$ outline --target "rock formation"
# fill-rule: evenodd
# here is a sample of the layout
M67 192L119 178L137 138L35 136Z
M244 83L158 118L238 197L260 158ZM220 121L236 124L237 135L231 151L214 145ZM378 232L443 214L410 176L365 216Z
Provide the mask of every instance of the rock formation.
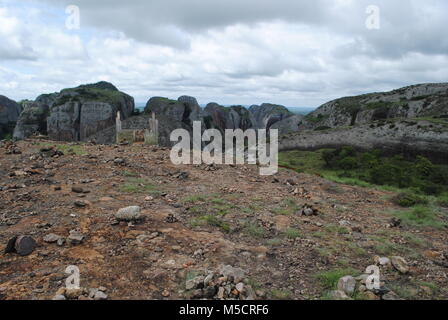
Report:
M397 118L416 118L446 115L448 116L448 83L440 84L423 84L406 87L389 92L368 94L352 97L343 98L331 101L323 105L313 112L306 116L300 128L301 129L331 128L369 123L373 121Z
M223 132L226 129L239 129L246 130L254 126L253 118L250 112L245 108L241 106L224 107L215 103L209 103L204 110L204 124L207 129L214 128L218 129Z
M131 96L119 91L116 87L109 83L105 82L88 85L84 85L71 89L65 89L60 92L55 99L50 108L50 112L47 122L49 139L63 141L86 141L92 136L99 132L115 125L116 112L120 112L122 119L128 118L132 113L134 109L134 100Z
M4 137L13 133L14 127L17 121L21 111L21 106L14 101L4 96L0 96L0 139L3 139Z
M265 103L260 106L254 105L249 108L249 110L252 115L254 119L254 128L259 129L268 129L273 125L278 122L288 118L294 115L293 113L289 111L286 107L279 105Z
M27 101L22 103L23 109L22 113L21 113L14 130L14 138L19 140L27 138L32 135L38 133L43 134L47 134L47 119L49 114L50 108L47 104L36 102L31 101Z

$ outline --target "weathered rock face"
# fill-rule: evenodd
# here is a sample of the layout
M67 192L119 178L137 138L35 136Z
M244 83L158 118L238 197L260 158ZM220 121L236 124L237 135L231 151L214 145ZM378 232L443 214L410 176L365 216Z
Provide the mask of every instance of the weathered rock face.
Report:
M419 118L423 117L448 115L448 83L440 84L424 84L407 87L384 93L375 93L352 97L343 98L328 102L307 116L305 118L300 128L304 130L328 127L332 128L369 123L373 121L397 118Z
M2 139L5 135L13 133L14 127L19 117L21 110L21 106L14 101L4 96L0 96L0 139Z
M28 138L30 136L39 133L43 134L47 134L47 118L49 114L50 109L48 105L43 103L28 101L23 103L23 112L21 113L14 130L14 138L19 140Z
M243 131L253 127L253 118L250 112L245 108L241 106L224 107L215 103L209 103L206 107L204 111L204 124L207 129L214 128L224 131L226 129L242 129Z
M304 117L303 115L294 115L292 116L277 122L273 124L270 128L273 129L278 129L279 131L279 135L283 135L294 132L298 132L299 128L303 121Z
M388 122L380 121L373 123L364 125L320 131L312 131L298 132L282 136L279 142L279 147L281 151L294 150L316 150L326 148L335 148L343 146L351 146L357 149L362 150L380 149L393 154L399 153L411 155L416 154L423 155L437 162L445 162L448 157L448 122L445 123L434 120L398 120Z
M50 108L50 114L47 120L48 134L51 140L68 141L85 141L95 134L115 125L116 112L120 112L122 119L127 119L132 113L134 109L134 99L128 95L119 91L116 87L106 82L98 82L100 83L89 85L83 85L76 88L62 90L54 100Z
M250 107L249 110L252 115L254 120L254 125L253 123L255 129L265 129L269 130L270 127L276 123L288 118L294 115L293 113L289 111L286 107L279 105L265 103L260 106L255 105Z

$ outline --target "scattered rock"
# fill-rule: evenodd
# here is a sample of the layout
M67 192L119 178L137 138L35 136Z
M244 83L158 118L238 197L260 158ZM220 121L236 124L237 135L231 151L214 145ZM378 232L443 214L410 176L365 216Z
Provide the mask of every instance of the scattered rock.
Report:
M333 290L335 291L331 291L329 295L330 299L335 300L351 300L351 298L343 291L337 290Z
M107 294L106 294L102 291L98 290L94 295L93 299L96 300L107 300L108 298Z
M61 238L61 237L55 234L51 233L52 234L49 234L45 236L44 235L43 241L47 243L54 243L58 242Z
M72 245L76 245L81 244L85 237L83 234L81 234L79 230L71 230L69 234L68 240Z
M337 287L338 290L343 292L347 294L348 295L350 295L354 293L356 285L356 281L354 277L350 276L344 276L346 277L342 277L339 281Z
M141 208L138 206L133 206L129 207L120 209L116 214L115 217L118 221L125 221L129 222L136 221L141 219Z
M397 256L393 256L395 257L391 257L391 262L395 269L399 271L399 272L403 274L407 274L409 272L409 268L407 263L405 259L401 257Z
M32 237L28 236L17 236L19 237L14 237L9 240L6 247L4 252L7 253L16 253L20 255L21 256L26 256L31 254L37 246L36 242Z
M81 208L85 208L87 205L87 203L83 201L78 200L74 202L75 207Z

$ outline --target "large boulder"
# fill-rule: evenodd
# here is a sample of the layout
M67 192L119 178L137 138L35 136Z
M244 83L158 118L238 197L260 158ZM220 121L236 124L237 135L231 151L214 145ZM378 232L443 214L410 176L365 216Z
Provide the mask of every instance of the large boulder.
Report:
M120 91L110 83L104 82L100 82L95 84L83 85L75 88L62 90L57 96L50 108L50 114L47 120L48 134L51 140L70 141L85 141L97 133L115 125L115 121L117 112L121 113L121 119L126 119L133 114L135 105L132 97Z
M2 139L8 135L12 135L15 125L19 117L21 110L21 106L14 101L4 96L0 96L0 139Z
M29 136L40 133L46 135L47 133L47 120L50 110L49 106L43 103L35 102L31 101L27 101L22 103L23 109L22 113L21 113L14 130L14 138L19 140L28 138Z
M250 106L249 110L254 120L254 128L259 129L265 129L269 130L274 124L290 117L294 115L293 113L289 111L286 107L279 105L265 103L260 106L256 105Z

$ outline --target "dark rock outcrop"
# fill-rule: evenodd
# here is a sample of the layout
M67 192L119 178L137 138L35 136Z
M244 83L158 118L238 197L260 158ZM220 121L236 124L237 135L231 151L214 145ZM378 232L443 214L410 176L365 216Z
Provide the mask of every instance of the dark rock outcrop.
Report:
M204 111L204 124L206 129L215 128L223 132L226 129L239 129L246 130L254 127L253 118L250 112L245 108L241 106L224 107L215 103L209 103L206 107Z
M42 103L30 101L22 102L23 109L22 113L21 113L14 130L14 138L19 140L28 138L32 135L37 134L47 134L47 120L49 113L50 109L49 105Z
M0 96L0 139L2 139L8 135L12 135L15 125L19 117L21 110L21 106L14 101L4 96Z
M127 118L134 112L134 100L131 96L119 91L116 87L109 83L105 82L98 83L89 85L83 85L75 88L62 90L57 96L50 108L50 114L47 120L48 134L51 140L70 141L85 141L95 134L115 125L116 112L120 112L122 120Z
M293 113L289 111L286 107L279 105L265 103L260 106L254 105L249 108L249 110L252 115L254 120L253 127L256 129L265 129L269 130L274 124L290 117L294 115Z

